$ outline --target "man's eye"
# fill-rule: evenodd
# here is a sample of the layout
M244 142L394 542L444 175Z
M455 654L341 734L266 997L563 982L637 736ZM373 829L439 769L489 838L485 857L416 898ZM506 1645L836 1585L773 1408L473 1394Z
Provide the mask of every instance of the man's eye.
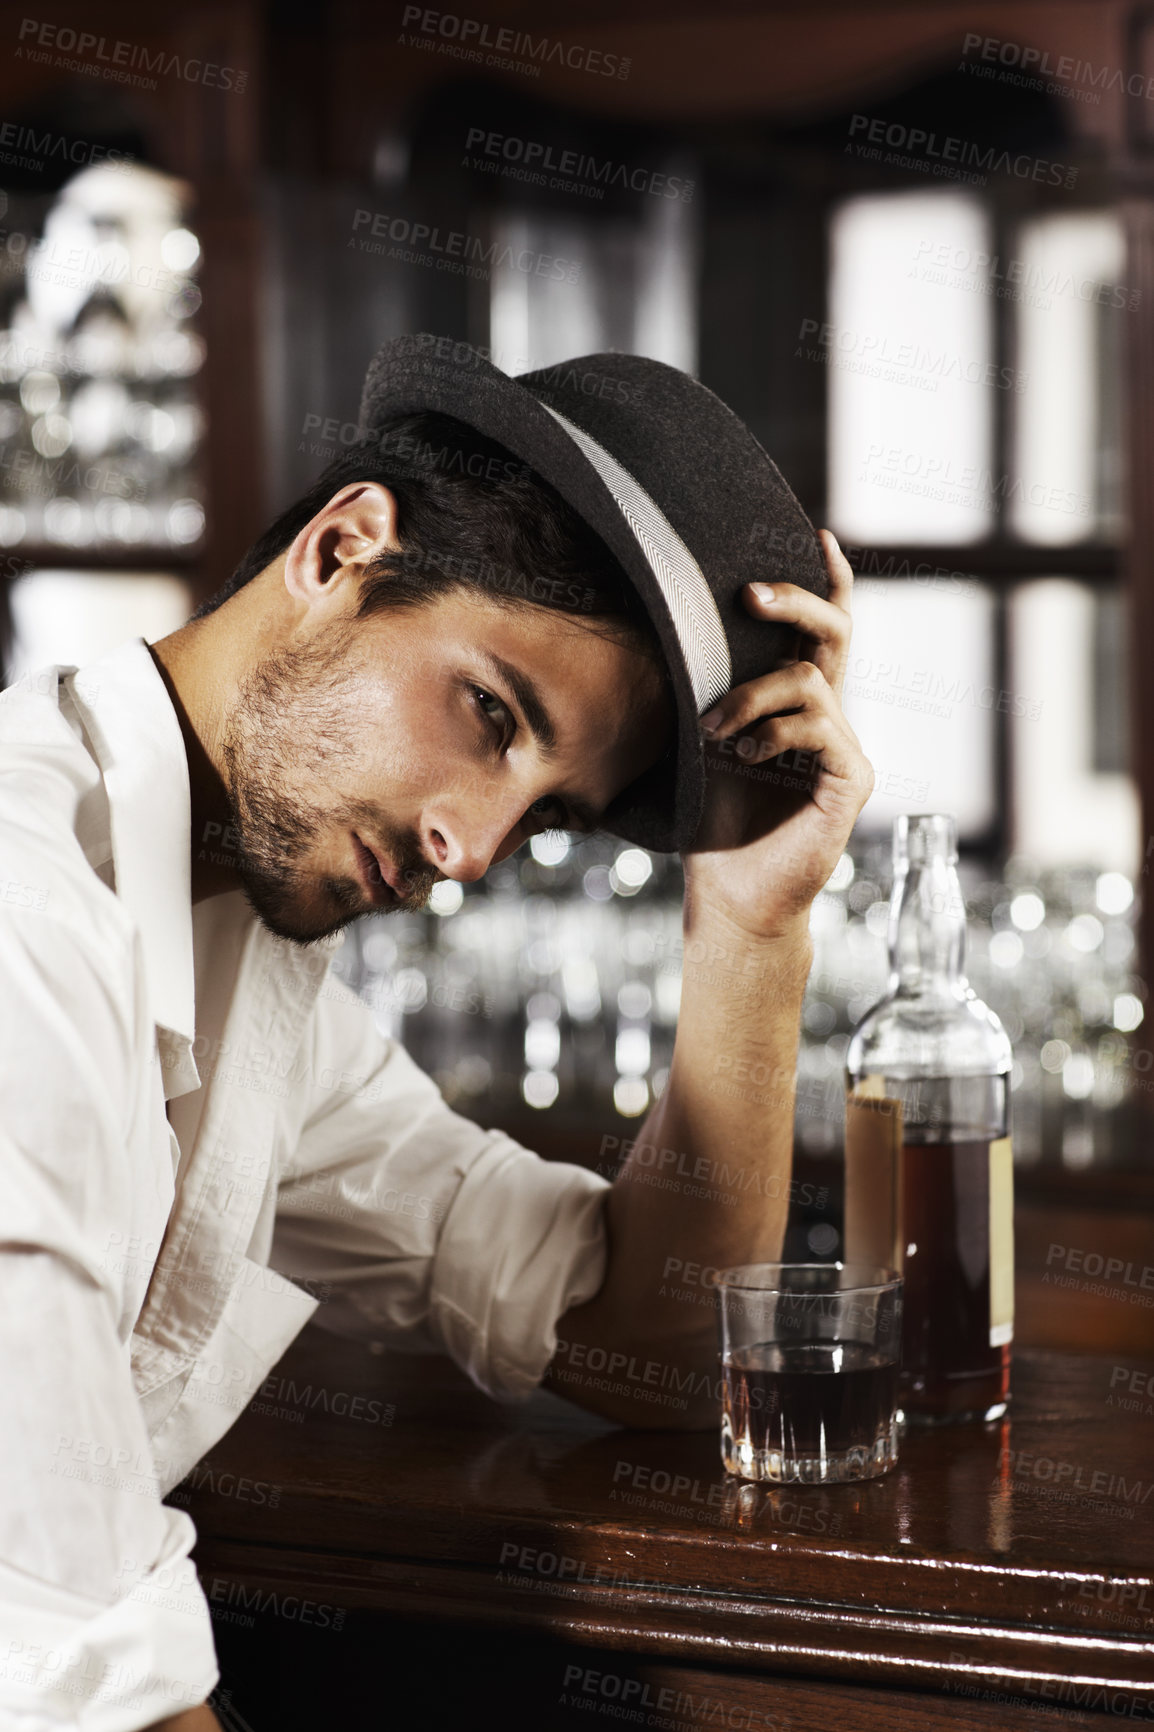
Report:
M478 705L487 716L496 721L508 716L507 706L499 698L480 687L472 686L471 689Z
M551 827L562 829L566 828L567 814L561 801L553 796L545 796L531 804L527 811L530 816L540 819L547 819L551 812L554 820Z

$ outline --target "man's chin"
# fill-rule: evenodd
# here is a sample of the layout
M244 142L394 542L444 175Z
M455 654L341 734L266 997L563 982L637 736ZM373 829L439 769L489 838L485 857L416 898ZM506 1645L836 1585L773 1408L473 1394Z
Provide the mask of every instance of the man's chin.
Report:
M363 895L356 883L346 879L287 879L282 876L275 877L248 870L241 873L242 887L248 903L265 928L278 938L302 945L314 943L341 931L366 912Z

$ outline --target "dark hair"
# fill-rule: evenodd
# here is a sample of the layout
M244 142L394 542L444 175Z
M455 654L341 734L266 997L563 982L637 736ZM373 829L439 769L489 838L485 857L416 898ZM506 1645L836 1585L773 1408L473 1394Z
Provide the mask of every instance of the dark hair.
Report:
M418 606L454 588L474 591L501 605L537 605L598 622L604 633L644 653L664 670L659 640L636 591L607 547L549 483L504 448L455 418L431 411L392 416L327 467L306 495L282 513L246 554L227 583L192 616L197 619L210 614L277 558L341 487L368 479L389 487L396 499L399 551L382 555L367 566L357 617L362 618L391 606Z

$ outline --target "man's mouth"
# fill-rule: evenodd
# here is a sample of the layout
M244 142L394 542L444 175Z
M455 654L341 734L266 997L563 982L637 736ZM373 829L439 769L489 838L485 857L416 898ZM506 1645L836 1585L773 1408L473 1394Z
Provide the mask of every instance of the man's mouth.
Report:
M377 907L392 908L400 901L400 893L395 882L396 874L385 857L379 856L353 832L353 839L361 881L373 905Z

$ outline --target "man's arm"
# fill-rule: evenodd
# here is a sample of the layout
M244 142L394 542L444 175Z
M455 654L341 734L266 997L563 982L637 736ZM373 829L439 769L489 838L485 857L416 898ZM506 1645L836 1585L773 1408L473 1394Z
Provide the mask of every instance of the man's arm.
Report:
M574 1401L628 1425L700 1427L717 1422L719 1367L714 1270L779 1257L788 1208L800 1009L813 954L808 926L811 901L829 878L873 785L873 773L839 706L849 641L852 574L831 536L825 535L830 601L784 584L768 602L747 585L746 606L758 617L796 622L811 660L796 661L727 694L710 733L713 767L702 826L686 859L685 960L681 1009L669 1082L632 1147L607 1197L608 1268L595 1298L569 1311L558 1323L559 1347L545 1382Z
M687 955L700 935L714 964L687 964L675 1051L667 1088L646 1119L607 1197L608 1272L595 1299L569 1313L558 1322L559 1348L546 1380L557 1392L624 1424L663 1428L712 1424L717 1416L718 1345L714 1272L722 1267L779 1257L788 1204L799 1015L811 957L808 930L761 954L747 951L717 926L686 929ZM722 988L702 982L729 967L736 979ZM732 1084L732 1076L758 1078L758 1083Z
M154 1724L148 1732L221 1732L220 1723L211 1707L207 1703Z
M25 883L52 885L47 908L5 910L0 927L0 1084L5 1105L0 1131L0 1370L7 1399L0 1452L0 1725L91 1720L119 1728L207 1696L217 1678L209 1610L188 1555L195 1535L189 1515L162 1505L151 1438L133 1382L123 1318L135 1300L134 1265L114 1254L126 1231L145 1230L153 1181L142 1141L131 1134L151 1094L153 1027L140 1010L139 951L120 943L120 916L98 904L86 923L53 909L67 891L13 854L17 825L0 825L5 851L0 866Z

